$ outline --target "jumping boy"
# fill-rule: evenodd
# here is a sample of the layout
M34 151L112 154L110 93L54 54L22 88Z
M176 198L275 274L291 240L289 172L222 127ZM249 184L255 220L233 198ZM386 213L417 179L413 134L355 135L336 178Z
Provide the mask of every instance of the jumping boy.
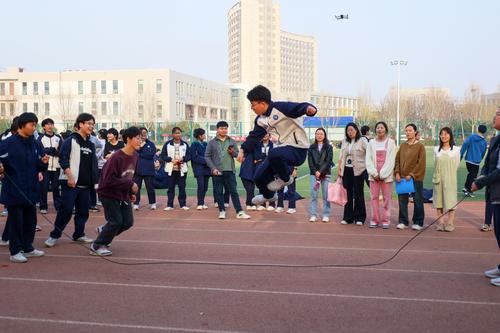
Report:
M293 183L294 179L291 175L293 167L299 166L304 163L310 143L308 137L298 118L305 115L314 116L317 112L317 108L309 103L275 102L271 101L271 91L260 84L248 92L247 97L251 104L252 109L256 115L254 129L250 132L242 146L238 155L238 161L242 162L244 158L244 151L253 151L255 147L267 133L277 140L269 154L255 172L254 179L256 185L259 189L261 194L254 197L252 201L253 205L262 205L266 202L274 202L277 198L276 192Z

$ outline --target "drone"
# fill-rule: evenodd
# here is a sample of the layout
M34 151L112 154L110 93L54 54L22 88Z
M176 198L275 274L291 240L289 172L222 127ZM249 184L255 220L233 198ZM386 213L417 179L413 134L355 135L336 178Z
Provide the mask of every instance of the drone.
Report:
M337 20L348 19L349 19L349 18L348 14L342 14L340 15L334 15Z

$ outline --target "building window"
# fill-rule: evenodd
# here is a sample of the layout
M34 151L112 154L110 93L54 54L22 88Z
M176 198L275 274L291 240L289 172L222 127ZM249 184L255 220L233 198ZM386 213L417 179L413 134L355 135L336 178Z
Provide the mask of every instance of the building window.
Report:
M10 82L9 85L9 95L14 95L14 82Z
M162 112L162 102L160 101L157 102L156 110L156 114L157 118L161 119L163 115Z
M138 85L137 90L138 94L143 94L144 90L144 81L142 80L138 80L137 83Z
M84 88L83 81L78 81L78 93L79 95L83 95L84 93Z
M96 94L97 92L97 84L95 80L92 80L91 83L91 94Z
M101 80L101 94L105 94L107 93L106 90L106 80Z
M22 82L22 95L27 95L27 82Z
M15 107L14 103L10 103L9 107L10 111L10 116L14 116L15 111Z
M0 83L0 94L1 96L5 96L5 83L1 82L3 83Z
M97 102L92 102L91 105L91 113L95 115L96 115L97 111Z
M210 119L218 119L218 109L214 108L211 108L210 111Z
M44 84L44 93L45 95L49 95L50 93L50 86L48 81L45 81Z
M118 115L119 111L118 107L118 103L119 102L115 101L113 103L113 115Z
M33 105L33 112L36 114L38 114L39 110L39 105L36 101Z
M157 94L161 94L162 92L162 81L161 79L157 79L156 82L156 92Z
M7 116L6 115L6 107L5 103L1 103L0 106L0 115L3 117Z
M113 80L113 94L118 94L118 80Z
M47 117L50 113L50 104L51 103L48 102L44 103L45 113L45 114Z
M22 107L23 105L23 112L28 112L28 103L23 103Z
M33 82L33 95L38 95L38 82Z
M84 102L79 102L79 112L80 114L84 112Z
M101 115L105 116L106 114L107 116L107 102L101 102Z
M223 109L221 109L221 112L220 119L223 119L227 120L227 110Z
M198 119L206 119L207 117L207 108L203 106L199 106L198 109Z
M139 101L138 104L138 115L141 119L144 115L144 103L141 101Z

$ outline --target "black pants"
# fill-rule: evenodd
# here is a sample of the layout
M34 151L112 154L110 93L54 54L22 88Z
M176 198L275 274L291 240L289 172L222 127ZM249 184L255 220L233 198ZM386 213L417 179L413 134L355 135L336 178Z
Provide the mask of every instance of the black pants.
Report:
M423 200L423 181L414 181L415 191L413 195L414 204L413 219L413 224L423 226L425 216ZM398 195L399 207L399 223L402 223L407 226L409 225L408 209L408 205L409 197L407 193L403 195Z
M53 195L53 201L55 209L58 210L61 206L61 202L62 202L61 198L59 182L60 168L55 171L47 171L43 173L43 181L41 182L40 193L40 207L39 205L40 210L44 210L48 209L47 199L49 188Z
M35 230L37 221L36 216L36 207L29 205L26 206L22 205L14 205L12 206L8 205L9 219L8 231L9 235L9 249L11 255L15 255L21 251L30 252L34 250L33 246L33 242L35 235Z
M245 189L246 193L246 199L245 204L248 206L252 206L252 198L254 197L255 193L255 185L253 181L241 178L241 180Z
M230 198L230 192L228 188L224 187L223 190L223 199L225 204L229 204ZM212 177L213 194L214 202L215 203L217 203L215 191L216 186L214 177Z
M224 198L222 192L224 187L229 191L233 204L233 206L237 212L243 211L242 210L237 189L237 184L235 174L231 171L223 171L221 176L213 176L214 181L215 185L216 202L218 203L218 207L219 211L225 211L224 202Z
M208 189L208 186L210 175L198 175L200 176L196 176L197 184L197 204L198 206L203 205L205 205L205 199L206 193Z
M349 167L345 167L343 176L342 180L344 188L347 190L347 194L348 202L344 207L343 220L349 223L358 222L364 223L366 219L366 210L364 196L364 178L363 174L358 176L354 176L353 168Z
M477 177L479 169L479 165L471 164L473 163L466 162L466 165L468 173L467 176L466 181L464 186L467 191L471 192L471 186L473 182Z
M135 175L134 177L134 181L138 186L138 191L136 194L136 200L134 204L138 205L140 204L141 194L140 195L143 179L145 184L147 192L148 197L148 201L150 205L156 203L156 195L154 187L154 176Z
M183 176L180 175L180 171L172 171L172 175L170 176L169 185L167 193L168 200L166 205L173 208L174 202L175 192L175 188L177 184L178 188L179 188L178 199L180 207L186 206L186 183L187 173Z
M498 204L494 204L493 207L494 228L494 230L495 234L499 249L500 249L500 205ZM500 269L500 264L499 267Z
M296 201L295 197L296 187L296 181L294 180L295 181L291 184L287 186L288 192L287 190L288 198L288 208L291 209L295 209L296 207ZM277 207L285 208L284 207L284 189L283 189L278 192L278 198Z
M101 246L108 246L116 236L129 229L133 224L133 214L130 200L126 202L114 199L102 198L101 199L104 210L104 214L106 222L97 238L94 242L94 248L96 249Z
M7 220L6 218L4 229L1 238L1 240L6 242L7 241L9 240L9 218L7 215Z
M493 206L491 202L487 201L485 203L485 220L484 224L489 225L491 225L494 212Z
M63 200L62 202L61 209L58 210L53 230L50 234L50 237L57 239L61 237L62 233L69 222L73 214L73 208L75 208L75 217L74 215L75 230L73 234L73 241L85 235L85 225L89 216L90 192L90 188L84 188L78 187L72 188L68 187L66 183L61 183L61 191Z

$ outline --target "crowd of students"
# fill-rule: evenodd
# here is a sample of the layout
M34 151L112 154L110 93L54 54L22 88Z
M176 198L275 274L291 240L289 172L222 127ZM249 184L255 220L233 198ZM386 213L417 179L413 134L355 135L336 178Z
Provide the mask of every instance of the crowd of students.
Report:
M176 189L178 205L181 210L189 210L186 191L189 161L197 184L197 210L208 210L206 199L209 182L212 177L214 202L219 212L218 219L226 219L230 197L237 219L249 219L248 211L265 210L280 213L285 212L284 202L288 199L288 214L296 214L296 188L297 168L308 160L310 189L309 222L330 222L331 207L328 198L328 189L332 176L334 146L328 140L325 128L317 128L312 145L297 118L316 115L317 109L309 103L274 102L268 89L257 85L247 96L256 115L255 126L241 146L228 135L228 123L220 120L216 126L216 136L207 143L205 129L197 128L193 132L194 141L190 144L182 139L182 130L176 126L172 130L172 138L159 150L149 138L147 129L132 127L119 133L115 128L94 132L95 118L83 112L76 119L73 132L66 134L64 138L54 132L54 121L48 118L41 122L43 133L36 133L38 118L32 113L24 113L17 117L0 142L0 159L7 177L3 179L1 201L6 206L8 218L0 245L9 245L12 262L26 262L28 257L43 256L43 252L32 247L36 224L36 202L42 215L48 213L47 194L51 192L56 213L55 226L45 244L48 248L55 246L73 215L75 227L72 237L75 242L91 244L91 254L110 255L109 245L114 237L133 225L133 210L140 210L142 182L146 186L149 209L157 209L156 188L160 182L167 191L167 200L164 211L174 210ZM347 124L338 159L337 174L347 192L347 201L340 224L364 225L367 218L364 191L365 183L369 185L371 211L370 228L389 228L391 223L391 200L394 182L412 181L414 186L412 229L420 231L424 225L423 183L426 169L425 146L417 139L418 127L411 123L405 126L406 141L397 147L385 122L381 121L375 125L375 138L369 139L369 127L363 126L361 131L355 123ZM478 135L469 137L461 148L456 146L452 130L444 126L439 132L439 146L434 147L433 202L438 215L448 212L436 225L436 230L450 232L455 229L454 219L457 200L457 171L461 159L465 158L469 174L463 190L468 195L500 178L498 163L498 144L492 142L481 178L476 178L480 163L486 153L485 126L480 126ZM90 212L98 212L103 205L107 223L97 229L99 235L95 241L86 236L85 227ZM489 232L492 217L496 217L500 191L494 186L487 189L486 221L481 230ZM398 193L399 213L395 228L404 229L410 226L408 211L410 193ZM239 175L246 193L244 210L237 189L236 160L240 162ZM318 211L318 197L322 197L322 210Z

